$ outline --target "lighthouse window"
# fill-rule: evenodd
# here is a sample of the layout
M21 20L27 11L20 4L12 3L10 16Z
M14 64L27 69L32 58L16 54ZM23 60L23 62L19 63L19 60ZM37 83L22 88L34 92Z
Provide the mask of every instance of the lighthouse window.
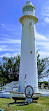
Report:
M33 23L28 24L31 26L32 24Z
M29 6L27 6L23 8L23 12L28 11L33 11L33 7Z
M29 52L32 54L32 51Z

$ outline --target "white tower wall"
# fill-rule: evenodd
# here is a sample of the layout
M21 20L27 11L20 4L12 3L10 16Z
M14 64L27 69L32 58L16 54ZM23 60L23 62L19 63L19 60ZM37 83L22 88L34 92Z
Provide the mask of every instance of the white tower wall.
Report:
M37 20L37 19L33 17L35 16L30 16L32 15L32 11L31 13L30 11L31 14L31 15L26 15L26 17L24 14L24 16L20 18L20 22L22 25L22 31L21 46L21 52L20 67L20 71L19 80L20 92L23 92L24 94L25 88L25 74L26 76L26 86L29 85L31 85L34 89L35 92L38 92L38 80L37 67L37 63L36 50L35 35L35 24Z

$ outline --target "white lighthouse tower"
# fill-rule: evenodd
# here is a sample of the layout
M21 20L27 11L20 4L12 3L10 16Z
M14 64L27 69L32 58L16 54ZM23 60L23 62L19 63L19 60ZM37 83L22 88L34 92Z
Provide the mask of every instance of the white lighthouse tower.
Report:
M32 3L33 2L27 1L25 6L22 8L23 14L23 15L19 20L22 25L22 31L21 46L21 54L20 65L20 69L19 80L20 92L24 93L25 89L25 84L26 86L31 85L33 88L35 93L39 92L38 91L38 81L37 66L37 61L36 52L36 48L35 33L35 25L38 21L38 20L35 16L35 8ZM26 79L26 85L25 82L25 77Z

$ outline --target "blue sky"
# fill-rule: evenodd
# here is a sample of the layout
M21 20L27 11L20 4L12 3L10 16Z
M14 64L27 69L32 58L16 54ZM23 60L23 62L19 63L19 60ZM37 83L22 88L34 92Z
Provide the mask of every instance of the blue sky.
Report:
M11 57L12 56L16 56L19 52L20 54L21 48L21 38L22 28L20 22L19 24L19 19L22 15L22 7L26 4L26 0L0 0L0 62L3 56ZM37 22L35 32L36 36L36 43L37 51L38 49L41 57L42 58L48 56L49 56L49 0L31 0L31 1L35 7L36 9L36 17L38 17L38 24Z

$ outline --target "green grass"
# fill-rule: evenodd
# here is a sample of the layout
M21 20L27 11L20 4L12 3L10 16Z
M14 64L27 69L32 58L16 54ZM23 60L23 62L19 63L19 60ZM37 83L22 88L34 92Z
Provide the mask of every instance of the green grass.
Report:
M6 111L49 111L49 97L41 97L36 101L32 101L34 102L28 105L24 105L19 103L20 104L9 104L8 106L8 103L13 103L15 101L12 99L0 98L0 108L5 110ZM20 102L20 101L16 101L19 102ZM25 101L23 101L23 102L24 102ZM22 102L22 101L21 101L21 102Z

